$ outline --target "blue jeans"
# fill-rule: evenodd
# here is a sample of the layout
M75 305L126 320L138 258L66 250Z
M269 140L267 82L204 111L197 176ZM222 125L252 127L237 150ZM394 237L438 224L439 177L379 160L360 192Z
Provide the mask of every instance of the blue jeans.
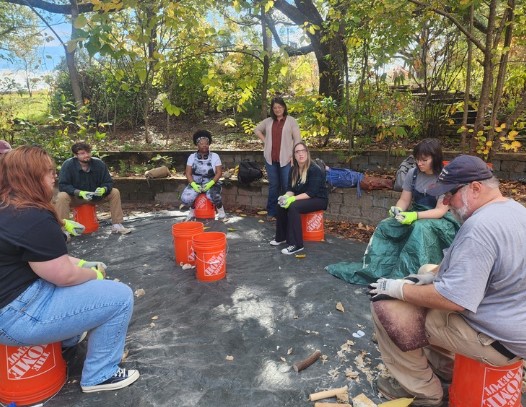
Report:
M285 166L281 167L279 162L274 162L270 166L266 161L265 164L269 185L269 189L267 205L267 210L268 216L277 216L277 201L278 197L286 192L289 174L291 167L289 163Z
M40 278L9 304L0 310L0 343L11 346L23 346L45 344L61 341L63 346L70 346L76 343L83 331L89 331L87 353L82 372L80 386L91 386L103 382L112 376L117 370L123 354L127 330L133 309L133 292L126 284L108 280L91 280L82 284L66 287L58 287Z

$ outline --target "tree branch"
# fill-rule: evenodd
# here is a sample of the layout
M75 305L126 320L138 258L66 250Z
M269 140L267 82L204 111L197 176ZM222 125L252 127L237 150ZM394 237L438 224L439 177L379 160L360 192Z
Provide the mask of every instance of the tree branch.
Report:
M466 37L470 41L478 48L484 53L485 51L485 46L470 32L466 28L463 23L458 20L451 14L443 10L433 7L429 4L416 0L408 0L412 3L419 6L427 8L442 16L446 18L454 24Z
M44 10L51 13L57 14L70 15L71 13L71 6L68 4L61 5L52 3L42 0L0 0L0 2L4 2L12 4L16 4L33 8ZM78 5L78 12L81 13L93 11L93 3L86 3Z

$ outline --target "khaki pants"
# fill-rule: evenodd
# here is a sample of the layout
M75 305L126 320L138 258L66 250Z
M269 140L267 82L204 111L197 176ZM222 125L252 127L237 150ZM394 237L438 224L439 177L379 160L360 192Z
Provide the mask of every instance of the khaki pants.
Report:
M123 222L124 217L121 204L120 191L113 187L110 193L102 199L95 202L91 201L89 202L85 200L68 194L64 192L58 192L54 205L60 219L69 219L70 208L80 206L87 203L97 205L109 201L112 224L119 224Z
M406 391L419 398L440 399L444 396L440 380L435 374L433 368L439 373L451 374L452 358L453 354L458 353L487 364L497 366L507 365L521 359L517 357L510 360L491 346L493 339L472 329L460 314L454 312L431 309L427 312L425 324L426 335L431 346L405 352L401 351L390 339L371 306L372 315L382 359L391 374Z

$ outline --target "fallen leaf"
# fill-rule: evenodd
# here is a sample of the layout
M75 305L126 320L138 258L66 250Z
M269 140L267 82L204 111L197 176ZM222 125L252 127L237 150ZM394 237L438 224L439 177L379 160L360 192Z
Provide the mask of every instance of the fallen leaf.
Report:
M241 217L245 217L248 215L241 213L243 214L240 214Z
M182 267L183 270L190 269L196 268L195 267L195 265L189 264L183 264Z
M260 215L265 215L269 212L262 210L264 211L258 211L257 214Z
M238 230L234 228L227 228L227 231L231 232L236 231Z
M141 288L142 289L137 289L134 294L138 298L143 297L141 296L145 295L145 290Z
M398 399L397 399L382 403L377 406L379 407L406 407L410 406L414 399L415 398L400 398Z
M296 254L295 257L298 258L305 258L306 256L306 254Z
M286 359L284 357L280 357L280 359L284 362L286 362Z
M234 359L234 357L230 355L227 355L225 359L228 361L233 361Z
M292 354L293 350L293 348L289 348L287 352L288 355Z
M155 320L156 320L160 317L157 316L154 316L150 319Z
M341 312L344 312L344 308L341 302L337 302L336 307L337 310Z
M203 228L204 230L211 229L209 228L211 227L207 226Z
M264 223L264 220L261 219L257 221L260 223Z

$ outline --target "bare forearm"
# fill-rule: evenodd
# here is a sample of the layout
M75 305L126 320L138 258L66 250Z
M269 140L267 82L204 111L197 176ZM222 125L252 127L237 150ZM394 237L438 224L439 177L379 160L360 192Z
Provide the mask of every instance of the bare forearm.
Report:
M460 312L464 310L464 308L449 300L444 297L435 289L434 284L423 285L417 286L418 285L405 284L403 287L404 300L409 303L428 308L439 309Z

